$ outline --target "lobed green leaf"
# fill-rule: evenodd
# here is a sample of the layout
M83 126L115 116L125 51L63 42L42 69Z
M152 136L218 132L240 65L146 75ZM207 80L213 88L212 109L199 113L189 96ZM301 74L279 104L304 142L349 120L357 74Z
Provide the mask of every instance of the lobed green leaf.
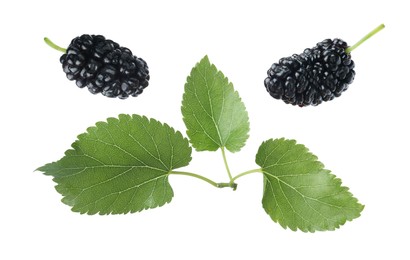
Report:
M184 122L187 128L187 134L194 148L199 151L215 151L221 147L226 147L229 151L234 152L239 151L245 144L248 137L249 127L249 121L248 114L242 101L238 94L234 89L232 84L228 80L209 60L206 55L192 70L186 81L181 110Z
M95 127L88 128L86 133L79 135L77 140L72 145L72 149L66 151L65 156L58 161L43 166L37 169L48 175L54 176L53 180L57 183L56 190L63 195L62 201L69 206L76 212L91 214L123 214L161 206L171 201L173 195L173 191L168 181L169 172L174 169L188 165L191 159L191 148L187 139L179 132L170 127L155 120L137 115L119 115L119 118L110 118L105 122L98 122Z
M288 227L292 230L300 229L305 232L310 232L328 230L333 230L338 228L346 222L358 217L364 206L359 203L348 190L348 188L341 186L341 180L337 178L324 168L323 164L318 161L316 156L309 152L307 148L293 140L279 139L273 140L271 139L262 143L256 156L256 163L262 167L264 178L264 189L262 203L265 210L272 220L279 223L284 228Z

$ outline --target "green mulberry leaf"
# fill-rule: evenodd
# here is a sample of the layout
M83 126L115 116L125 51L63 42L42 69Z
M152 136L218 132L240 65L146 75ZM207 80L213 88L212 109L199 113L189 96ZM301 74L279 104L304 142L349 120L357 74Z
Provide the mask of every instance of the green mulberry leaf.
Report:
M234 90L233 86L223 74L211 63L206 55L192 70L185 85L185 90L182 103L182 109L183 119L187 128L187 134L194 148L199 151L214 151L221 147L226 147L229 151L234 152L239 151L245 144L248 137L249 127L249 120L247 111L238 93Z
M364 206L358 203L357 199L353 197L346 187L341 186L341 180L337 178L324 168L323 164L318 161L316 156L310 153L306 147L292 140L278 139L274 140L270 140L263 142L258 151L256 158L256 163L261 166L264 177L264 189L262 203L265 210L274 221L279 223L284 228L288 227L293 230L299 229L305 232L310 232L328 230L334 230L344 223L360 216L360 212L363 210Z
M191 148L187 139L168 125L157 121L136 115L121 115L117 118L110 118L105 122L98 122L95 127L88 128L86 133L79 135L77 140L72 145L72 149L66 151L65 156L58 161L43 166L38 169L47 175L51 175L56 183L56 190L63 195L62 201L69 206L76 212L91 214L123 214L161 206L171 201L173 195L173 191L168 181L169 173L174 169L188 165L191 159Z

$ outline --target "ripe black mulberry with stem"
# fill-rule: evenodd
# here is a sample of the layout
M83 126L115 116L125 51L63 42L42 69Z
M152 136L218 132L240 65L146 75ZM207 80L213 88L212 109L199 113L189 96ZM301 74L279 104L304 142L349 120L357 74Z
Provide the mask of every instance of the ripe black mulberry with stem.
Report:
M354 45L349 47L346 42L340 39L327 39L318 43L315 47L305 49L303 53L294 55L280 59L278 63L274 63L267 72L268 76L264 82L265 88L273 98L282 100L288 104L297 105L301 107L310 105L315 106L320 104L325 101L329 101L339 96L348 89L349 84L353 82L355 75L354 69L355 65L351 57L351 52L369 38L384 28L384 24L381 24Z
M94 94L100 93L107 97L125 99L130 96L135 97L142 93L144 89L148 86L150 77L147 63L141 58L136 57L128 48L122 47L117 43L108 39L101 35L92 35L84 34L73 39L67 49L58 46L47 38L44 38L45 42L54 49L64 52L60 59L63 70L69 80L73 80L79 88L87 87L89 91Z

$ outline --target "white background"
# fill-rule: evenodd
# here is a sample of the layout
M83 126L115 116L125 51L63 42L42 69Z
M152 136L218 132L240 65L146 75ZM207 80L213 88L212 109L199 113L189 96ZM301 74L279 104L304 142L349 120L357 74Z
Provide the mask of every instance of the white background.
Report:
M197 1L40 1L20 1L0 2L1 143L0 216L0 259L291 259L409 259L409 148L408 103L410 96L409 73L409 20L404 1ZM37 167L60 158L79 134L96 122L122 113L146 115L167 123L184 133L185 128L179 112L185 80L192 68L205 54L231 80L243 99L249 113L251 124L250 138L241 152L227 155L234 174L256 167L254 157L261 142L270 138L287 137L305 144L351 191L366 206L361 217L332 232L303 233L283 229L266 215L261 205L262 178L258 173L238 179L239 190L217 189L199 180L182 176L170 176L175 195L171 203L163 207L135 214L110 216L88 216L71 212L69 207L61 203L51 178L34 171ZM326 38L340 37L351 45L382 22L386 28L352 53L357 73L355 81L340 98L316 107L298 108L270 98L262 82L270 65L285 56L300 52ZM44 44L43 37L47 36L65 48L74 37L85 33L102 34L128 48L148 62L151 76L150 85L141 96L123 101L90 94L66 79L59 62L61 54ZM191 165L183 169L199 173L219 181L227 180L220 153L194 153Z

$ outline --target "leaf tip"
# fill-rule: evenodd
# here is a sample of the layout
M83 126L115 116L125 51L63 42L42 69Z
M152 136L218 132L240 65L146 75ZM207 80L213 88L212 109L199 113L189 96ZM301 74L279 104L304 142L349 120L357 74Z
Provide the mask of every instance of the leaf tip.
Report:
M205 55L201 60L200 62L202 63L203 62L211 63L210 62L208 55Z
M34 172L38 171L43 173L45 175L53 175L53 173L57 170L55 162L51 162L37 168L32 172Z

